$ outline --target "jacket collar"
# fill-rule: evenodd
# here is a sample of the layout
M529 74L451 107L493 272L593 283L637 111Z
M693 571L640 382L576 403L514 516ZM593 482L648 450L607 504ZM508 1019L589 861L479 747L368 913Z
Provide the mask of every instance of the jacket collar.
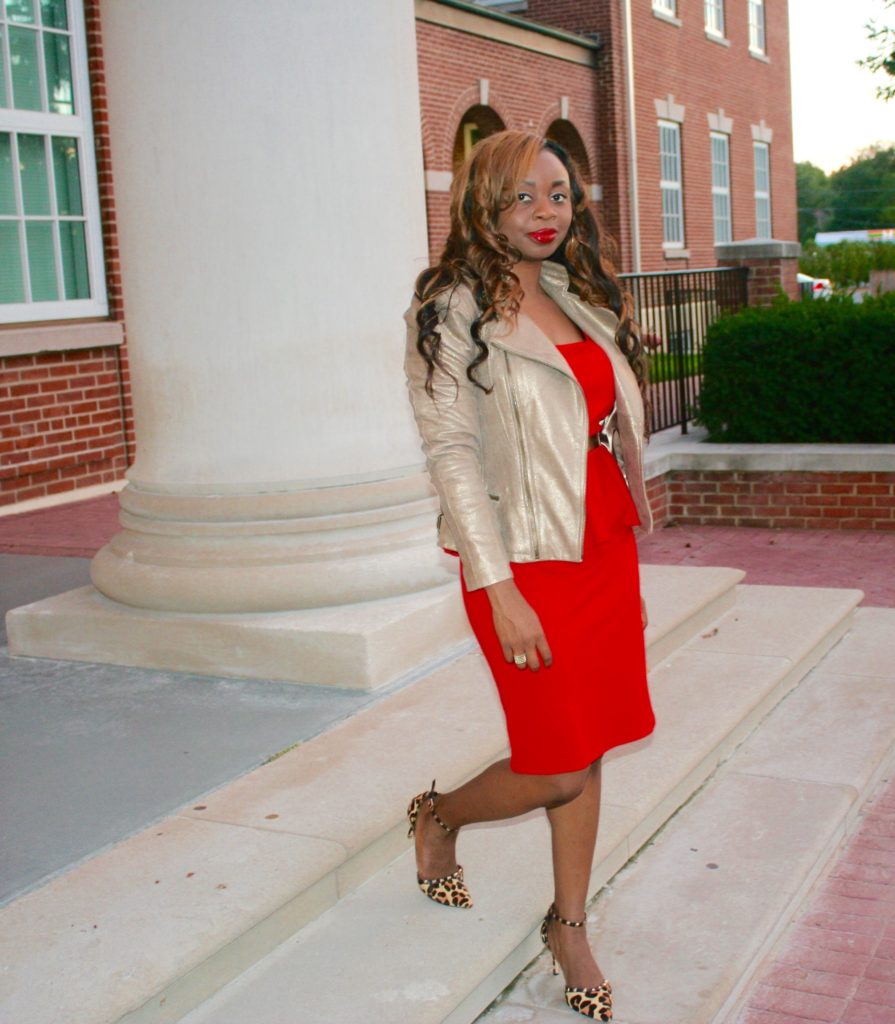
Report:
M568 274L564 267L555 262L543 261L539 281L544 289L583 332L606 351L610 358L617 374L631 369L614 341L619 320L610 309L586 304L570 292ZM484 341L520 355L545 363L574 378L571 368L555 345L532 319L520 313L515 324L506 321L487 325L484 332Z

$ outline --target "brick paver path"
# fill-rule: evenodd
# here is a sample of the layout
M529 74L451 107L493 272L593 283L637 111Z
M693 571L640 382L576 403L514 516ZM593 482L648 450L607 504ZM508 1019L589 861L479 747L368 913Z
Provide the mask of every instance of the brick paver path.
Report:
M0 553L58 556L91 557L120 529L118 520L119 504L118 494L109 494L101 497L63 504L33 511L0 516Z
M746 571L745 583L859 588L865 592L864 605L895 608L895 532L699 527L674 527L664 528L638 542L642 563L734 567ZM0 515L0 553L91 557L119 530L117 493L30 512Z
M761 968L735 1024L893 1024L895 1020L895 778L888 779L864 807L859 828L789 928L778 947Z
M638 541L641 562L652 564L674 564L698 566L728 566L746 571L745 584L755 584L856 588L865 591L864 606L895 607L895 531L768 529L743 527L671 526Z

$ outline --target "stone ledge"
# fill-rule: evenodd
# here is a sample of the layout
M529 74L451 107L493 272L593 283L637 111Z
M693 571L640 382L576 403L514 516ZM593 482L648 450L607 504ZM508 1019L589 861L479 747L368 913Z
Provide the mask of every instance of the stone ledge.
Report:
M40 353L121 346L123 342L123 326L120 322L98 321L86 323L7 329L0 330L0 358Z
M90 585L11 610L6 617L10 654L15 657L35 657L154 668L228 678L272 680L370 690L414 676L470 645L470 631L455 583L423 591L359 604L269 613L183 614L136 608L107 599Z
M716 245L715 250L716 258L720 261L733 259L737 260L798 258L801 253L801 246L799 242L768 239L749 239L735 242Z
M895 445L805 444L711 444L706 442L707 431L703 428L691 428L690 434L682 435L676 426L653 436L645 454L645 478L652 480L675 470L721 470L799 472L895 472Z

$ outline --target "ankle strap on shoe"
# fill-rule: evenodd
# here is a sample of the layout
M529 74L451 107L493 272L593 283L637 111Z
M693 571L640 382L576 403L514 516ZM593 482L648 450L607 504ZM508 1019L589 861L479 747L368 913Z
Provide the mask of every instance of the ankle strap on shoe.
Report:
M551 905L547 915L549 919L554 920L566 926L577 928L583 927L586 923L587 919L587 915L580 921L572 921L564 918L559 915L556 910L555 905Z
M446 824L437 813L435 809L435 798L439 795L435 790L435 780L433 779L432 784L426 798L428 800L428 804L431 816L436 823L447 833L452 833L457 830L446 825Z

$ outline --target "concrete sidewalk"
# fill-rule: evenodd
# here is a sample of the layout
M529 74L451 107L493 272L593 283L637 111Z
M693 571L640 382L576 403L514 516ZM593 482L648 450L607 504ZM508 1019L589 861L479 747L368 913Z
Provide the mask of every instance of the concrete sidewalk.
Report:
M4 647L0 652L0 767L4 780L1 813L10 826L0 876L0 903L9 901L264 763L281 751L321 733L386 693L368 694L262 681L248 682L126 668L33 659L10 659ZM865 606L895 607L895 535L837 531L785 531L672 526L640 541L641 562L657 564L738 566L747 572L745 582L862 588ZM3 611L89 582L89 558L117 529L117 494L0 518L0 607ZM791 1024L806 1017L784 1014L781 1006L748 1005L743 1024ZM853 1016L806 1018L864 1024L895 1021L895 1010L876 1016ZM863 908L885 907L892 898L891 866L888 878ZM879 959L886 959L890 925L878 943ZM765 987L789 990L778 970Z
M0 866L0 904L258 766L290 745L305 741L389 692L365 693L268 681L227 680L179 673L38 659L10 659L5 647L0 649L0 770L5 781L0 798L0 815L14 824ZM895 535L855 531L811 531L710 527L669 527L639 541L641 560L645 564L735 566L746 571L745 584L857 587L865 592L864 605L895 607ZM89 583L89 557L118 530L118 495L113 494L0 518L0 612ZM6 638L0 618L0 639Z

